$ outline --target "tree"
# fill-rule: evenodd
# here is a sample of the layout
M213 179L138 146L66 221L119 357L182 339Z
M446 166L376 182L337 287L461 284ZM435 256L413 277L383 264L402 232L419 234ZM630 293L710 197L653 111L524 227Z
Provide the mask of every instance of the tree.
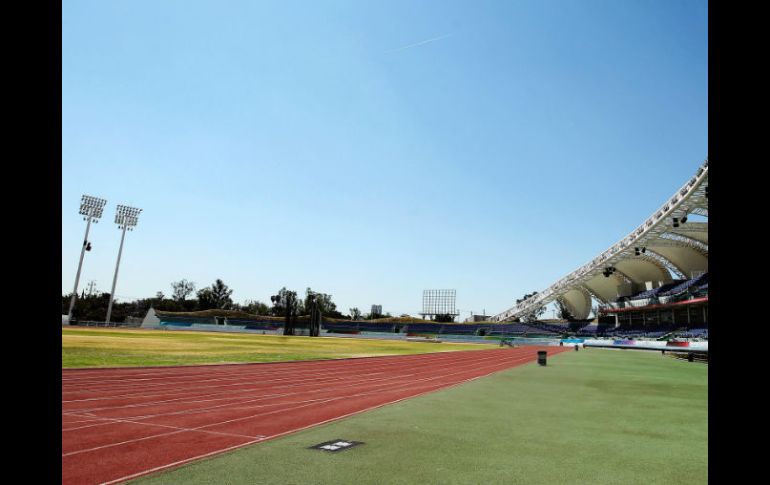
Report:
M222 279L217 279L213 285L212 283L212 292L217 302L217 308L228 308L233 304L232 300L229 296L232 294L233 290L223 283Z
M284 335L293 335L296 322L297 312L299 304L296 295L295 291L288 290L284 287L275 295L271 296L271 301L273 304L271 311L275 316L279 316L283 315L285 318Z
M571 322L577 320L568 307L562 300L556 299L556 303L558 310L557 314L559 318Z
M349 309L351 320L359 320L361 317L361 311L356 307Z
M319 335L322 318L322 314L320 304L320 294L311 293L308 287L308 295L305 306L309 309L310 316L309 325L309 334L311 337L315 337Z
M446 323L449 322L454 322L454 317L453 315L445 314L438 314L434 316L433 321L438 322Z
M205 310L217 308L216 303L216 299L213 294L212 290L209 288L203 288L197 292L198 302L198 306L200 310Z
M306 290L306 296L304 302L302 315L310 312L310 305L309 305L312 296L317 303L322 314L328 314L336 311L336 305L332 301L332 295L313 291L309 286Z
M532 322L538 320L541 315L546 311L546 305L539 305L526 314L521 317L521 321L526 322ZM517 305L531 298L535 297L539 293L536 291L532 293L526 294L521 298L516 300Z
M176 301L182 302L195 291L196 286L194 282L190 282L185 279L175 282L171 282L172 290L172 298Z
M212 309L230 309L233 303L230 297L233 291L218 278L211 287L203 288L197 292L199 306L201 310Z
M270 312L270 308L266 304L261 302L257 300L246 300L242 310L252 314L259 315L268 315Z

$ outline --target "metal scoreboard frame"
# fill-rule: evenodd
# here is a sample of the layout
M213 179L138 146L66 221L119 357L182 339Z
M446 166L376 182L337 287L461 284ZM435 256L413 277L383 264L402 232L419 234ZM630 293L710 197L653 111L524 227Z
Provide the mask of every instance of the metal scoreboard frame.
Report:
M423 290L423 304L421 316L447 315L458 316L459 314L455 308L456 298L456 289L433 289L433 290Z

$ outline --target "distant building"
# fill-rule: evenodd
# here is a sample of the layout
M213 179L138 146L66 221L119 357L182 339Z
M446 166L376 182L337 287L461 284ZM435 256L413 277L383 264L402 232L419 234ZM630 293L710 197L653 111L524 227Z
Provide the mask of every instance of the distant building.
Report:
M464 323L470 323L487 321L490 317L491 316L483 315L470 315L472 316L464 320Z

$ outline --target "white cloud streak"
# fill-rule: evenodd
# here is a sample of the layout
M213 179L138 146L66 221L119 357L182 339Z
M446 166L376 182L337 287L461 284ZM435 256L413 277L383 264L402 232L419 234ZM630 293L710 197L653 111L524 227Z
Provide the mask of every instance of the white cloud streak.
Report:
M441 36L425 40L398 48L391 50L385 52L388 53L392 53L419 46L422 45L433 42L443 39L452 35L453 34L447 34Z

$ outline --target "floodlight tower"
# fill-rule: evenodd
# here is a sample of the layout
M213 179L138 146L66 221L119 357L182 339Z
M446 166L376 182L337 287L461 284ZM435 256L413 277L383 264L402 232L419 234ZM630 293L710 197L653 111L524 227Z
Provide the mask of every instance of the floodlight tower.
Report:
M68 312L68 323L71 319L73 310L76 299L77 292L85 251L90 251L91 247L88 238L91 222L97 223L102 214L107 201L103 199L86 195L82 195L79 214L83 215L85 220L87 220L87 225L83 243L74 287Z
M116 211L115 222L122 231L122 233L118 256L110 297L105 323L109 325L112 307L115 297L115 290L119 267L126 230L132 230L138 224L138 217L142 210L137 208L122 205L118 205Z

